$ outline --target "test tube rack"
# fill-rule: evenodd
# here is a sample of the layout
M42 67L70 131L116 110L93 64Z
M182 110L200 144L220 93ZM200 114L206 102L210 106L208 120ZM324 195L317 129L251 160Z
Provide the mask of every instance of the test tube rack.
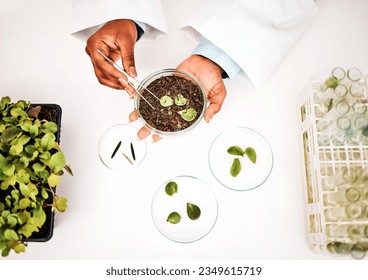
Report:
M318 123L324 117L324 113L321 113L321 99L320 97L321 87L328 77L314 78L305 88L299 97L298 104L298 108L301 150L303 151L303 173L305 196L308 243L313 252L318 254L341 257L341 256L368 259L368 201L359 200L358 204L362 207L364 213L359 218L329 219L325 213L335 207L327 204L324 198L332 192L337 191L338 186L331 185L328 189L324 182L341 174L345 170L352 170L355 172L361 172L368 169L368 148L367 141L356 142L352 143L348 141L336 144L332 141L327 144L322 144L317 140L323 131L318 130ZM342 233L331 234L331 228L339 228L346 229L349 227L356 229L362 228L362 232L357 236L352 236L348 232ZM362 75L360 84L363 85L365 94L367 93L367 76Z

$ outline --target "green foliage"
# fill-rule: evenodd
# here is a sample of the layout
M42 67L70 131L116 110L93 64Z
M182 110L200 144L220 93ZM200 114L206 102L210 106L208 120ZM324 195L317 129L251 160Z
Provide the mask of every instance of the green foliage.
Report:
M197 114L196 110L192 108L187 108L189 109L186 109L179 111L178 112L184 120L189 121L193 121L197 115Z
M170 213L166 221L173 224L178 224L180 222L181 218L180 214L176 212L171 212L173 213Z
M56 140L57 124L51 121L38 119L39 108L30 110L30 102L19 101L13 104L8 96L0 99L0 250L2 256L7 256L12 250L16 253L24 252L27 246L26 241L34 233L39 231L46 221L45 209L50 206L53 211L65 212L67 205L67 198L56 196L55 189L60 183L60 177L63 173L63 169L72 175L72 170L66 163L65 157Z
M232 155L243 156L244 156L244 152L245 153L239 146L232 146L228 148L227 152Z
M227 152L231 155L244 157L244 155L248 155L246 156L250 159L251 163L252 161L255 165L257 157L255 149L251 147L247 147L244 151L241 147L237 146L232 146L227 149ZM238 158L234 158L232 164L230 168L230 172L231 176L236 177L238 176L242 169L240 159Z
M179 95L175 96L174 101L175 104L179 106L183 106L187 103L187 99L181 94L177 94Z
M176 193L177 193L178 189L178 186L176 182L170 181L172 182L167 183L167 185L165 187L165 191L167 195L171 196Z
M245 153L251 161L255 164L256 162L256 150L255 152L254 148L250 147L247 147L245 151Z
M162 96L160 99L160 103L162 107L171 107L169 106L173 105L174 102L170 96L164 95L166 96Z
M231 166L230 171L231 176L235 177L238 176L241 171L241 164L239 158L235 158L234 157L233 162Z
M192 220L196 220L200 217L201 213L201 212L200 208L196 205L191 203L187 203L187 213L188 217Z

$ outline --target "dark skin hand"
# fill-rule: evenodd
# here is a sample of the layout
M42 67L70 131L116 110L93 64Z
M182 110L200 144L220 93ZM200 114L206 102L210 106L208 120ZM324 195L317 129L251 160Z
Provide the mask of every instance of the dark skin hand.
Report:
M134 48L137 37L137 30L134 21L123 19L108 22L90 37L87 41L87 45L85 49L87 53L90 57L93 65L96 77L101 84L116 89L125 89L132 99L134 96L134 90L130 84L129 86L127 76L118 70L112 65L104 59L102 55L97 51L100 50L114 61L122 59L123 68L132 78L137 76L134 57Z
M210 104L207 109L205 113L204 118L206 122L210 122L213 116L220 111L221 108L227 93L226 90L225 85L221 76L222 72L223 72L222 68L212 61L204 57L197 55L192 55L182 62L177 68L185 71L193 75L201 82L205 89L207 96L207 98ZM148 137L151 133L150 129L146 127L142 127L138 133L138 138L142 139ZM129 120L132 122L138 119L138 115L136 111L133 111L129 116ZM153 134L152 139L154 142L160 139L159 135Z

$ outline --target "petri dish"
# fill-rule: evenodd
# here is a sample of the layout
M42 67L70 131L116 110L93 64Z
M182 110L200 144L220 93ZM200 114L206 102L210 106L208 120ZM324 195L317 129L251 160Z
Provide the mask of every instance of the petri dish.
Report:
M182 243L189 243L199 240L208 234L214 226L216 222L218 213L218 207L217 200L214 194L207 184L200 179L190 176L183 175L172 178L162 183L156 192L152 202L152 215L154 223L161 234L170 240ZM198 218L194 220L190 219L187 213L187 203L198 206L200 210L200 214ZM166 185L171 182L177 183L177 192L169 196L165 190ZM174 224L167 221L170 214L175 212L180 215L180 221Z
M215 138L210 147L208 160L211 171L216 179L224 186L233 190L244 191L255 189L264 183L268 179L273 167L273 153L271 147L266 139L258 132L250 128L242 127L227 129L221 133ZM236 156L228 153L227 151L230 146L237 146L244 150L248 147L253 148L256 154L256 161L254 164L247 155L241 156ZM238 158L241 165L241 172L236 176L231 175L230 168L231 170L235 158Z
M138 140L137 135L138 129L132 125L126 124L118 124L111 127L106 130L101 137L98 145L99 157L103 164L110 169L117 171L129 170L135 168L141 164L145 157L147 149L146 140Z

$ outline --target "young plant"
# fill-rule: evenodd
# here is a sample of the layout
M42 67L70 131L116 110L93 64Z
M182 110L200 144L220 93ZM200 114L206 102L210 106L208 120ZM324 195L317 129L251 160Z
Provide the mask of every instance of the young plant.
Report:
M12 103L10 97L3 97L0 102L0 111L1 115L0 122L0 248L2 256L7 256L11 250L17 253L24 252L27 245L26 241L33 234L40 231L46 220L46 209L50 207L54 211L64 212L67 207L67 199L57 195L55 191L60 182L60 178L64 173L63 169L72 175L72 171L66 163L65 157L59 145L56 141L56 134L58 127L55 122L37 118L41 108L30 109L30 102L20 101Z
M184 120L190 122L188 121L192 121L196 118L197 114L196 110L192 108L187 108L189 109L186 109L176 112L179 113Z

